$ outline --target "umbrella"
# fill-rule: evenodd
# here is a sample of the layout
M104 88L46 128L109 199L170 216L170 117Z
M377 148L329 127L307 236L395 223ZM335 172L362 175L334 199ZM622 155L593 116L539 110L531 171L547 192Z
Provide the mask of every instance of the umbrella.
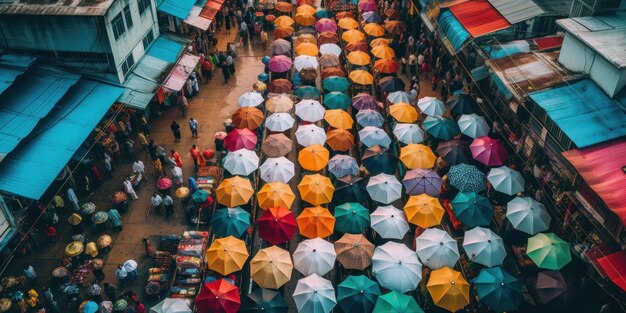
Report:
M207 250L205 254L205 259L209 269L221 274L224 276L234 272L240 271L243 267L249 255L246 246L245 242L232 236L230 236L223 238L215 239L211 245Z
M525 181L521 174L517 171L505 166L496 168L492 168L488 173L487 178L495 190L506 194L511 196L524 191L524 187Z
M281 157L277 158L269 158L261 165L260 169L261 179L267 183L278 182L287 184L295 175L295 171L294 164L285 157Z
M172 187L173 183L171 179L166 177L163 177L159 179L157 183L157 188L160 190L167 190Z
M365 70L355 70L350 72L349 77L352 81L353 83L361 85L369 85L373 84L373 78L372 74Z
M542 271L538 273L536 284L535 287L538 296L543 303L547 303L563 294L567 289L567 284L562 274L558 271Z
M361 143L367 147L371 147L377 145L387 147L391 144L391 140L387 134L383 129L371 126L367 126L358 132L359 136L361 140Z
M332 234L335 223L335 219L328 209L317 206L315 207L307 207L302 211L296 220L298 225L299 231L302 236L309 238L322 237L326 237Z
M318 60L319 63L321 68L323 69L331 67L337 67L341 64L339 59L337 55L331 54L323 54ZM335 90L338 91L344 91L347 87L340 90Z
M275 38L283 38L290 37L294 32L294 28L290 26L281 26L275 28L273 33Z
M179 187L176 191L175 193L176 197L180 199L184 199L187 198L190 192L189 188L185 187Z
M372 200L385 204L389 204L401 198L402 185L397 179L394 175L382 173L377 175L370 177L366 188Z
M393 59L395 56L395 51L391 48L389 46L383 45L379 45L374 47L370 50L371 54L380 59Z
M275 208L280 207L278 208L290 209L292 204L295 199L295 196L288 184L280 182L265 183L257 193L257 198L258 204L262 209Z
M416 196L410 196L404 207L404 211L409 222L422 228L426 228L439 225L444 214L444 210L437 198L425 194L421 194Z
M322 145L326 142L326 135L323 128L317 126L313 124L309 125L303 125L299 126L295 134L298 144L304 146L308 146L317 144Z
M389 114L397 121L401 123L412 123L416 122L419 116L417 111L414 107L407 103L401 102L389 106Z
M260 81L256 81L253 85L253 90L257 92L261 92L266 90L267 88L267 84L264 84L266 83Z
M289 252L276 246L271 246L266 248L260 249L250 262L250 276L257 284L263 288L267 288L278 289L290 280L292 275L293 265Z
M395 173L398 161L397 157L389 152L389 148L383 148L377 145L371 147L364 151L362 158L362 164L368 171L372 175L377 175L381 173L391 174L392 175Z
M285 15L277 17L274 21L274 25L277 27L286 26L293 26L294 24L294 20L290 17Z
M280 55L287 54L291 52L291 43L284 39L280 38L273 41L270 46L270 50L272 55L277 56L275 55ZM291 66L290 64L289 67Z
M191 313L192 311L187 302L183 299L177 298L179 299L166 298L160 302L156 305L150 308L150 313Z
M458 125L451 120L440 116L435 117L427 116L423 123L424 129L430 134L437 138L447 140L459 134L460 132Z
M316 57L308 56L299 56L294 59L294 64L295 68L299 71L306 67L310 67L317 68L319 65Z
M360 111L361 110L367 109L376 110L378 106L377 107L377 102L375 98L369 94L365 93L360 93L358 94L352 98L352 104L354 108Z
M307 0L303 1L298 1L298 6L296 9L296 13L304 13L312 15L315 14L316 10L312 5L305 3L307 2L311 3L313 1Z
M335 296L335 291L331 282L315 274L313 274L299 280L298 281L293 294L293 299L296 305L297 311L303 313L330 313L337 303Z
M296 55L303 55L316 57L319 53L319 48L317 47L315 38L313 36L314 43L301 43L296 46L295 51Z
M396 103L403 102L407 103L410 102L410 98L409 94L404 91L394 91L396 92L389 93L387 96L387 100L391 103ZM380 59L376 62L381 61ZM385 60L387 59L383 59L381 60Z
M337 151L346 151L354 146L354 137L350 131L343 129L334 129L330 131L329 130L327 140L326 142L331 149Z
M539 268L554 270L560 270L564 266L571 261L570 245L552 233L539 233L528 239L526 254Z
M424 138L424 133L421 129L418 124L397 123L394 127L393 132L398 141L405 144L415 144L423 142Z
M324 95L323 104L329 109L340 109L344 110L348 108L351 104L351 100L349 96L342 92L331 92Z
M219 203L228 207L233 207L246 204L250 199L255 192L251 185L250 180L237 176L225 179L218 185L216 192L217 198Z
M274 55L270 60L268 64L268 69L273 72L280 73L289 71L291 69L292 63L291 59L289 57L281 55Z
M370 55L365 52L358 50L356 51L350 52L347 56L347 60L353 65L361 66L370 65L371 61Z
M489 133L490 129L488 124L484 117L477 115L472 113L468 115L461 115L458 120L457 123L460 129L461 133L472 138L487 136Z
M381 293L380 289L377 283L363 275L355 276L350 275L343 280L337 287L337 298L338 304L344 312L371 312L375 304L378 297Z
M367 45L364 41L359 41L355 42L351 42L345 45L344 48L347 51L359 51L368 52L369 49Z
M468 305L470 301L469 294L470 286L461 273L448 267L445 267L440 269L432 271L429 280L427 284L427 288L435 305L443 308L451 312L455 312Z
M345 30L356 29L357 29L359 25L357 21L354 18L348 17L340 19L336 25Z
M336 18L339 19L346 18L344 17L349 17L354 18L354 13L347 11L342 11L344 12L339 12L336 14Z
M374 69L381 73L386 74L391 74L396 73L400 66L398 62L392 59L380 59L374 62ZM405 101L403 102L407 102L409 101Z
M322 18L331 18L335 15L334 14L332 11L325 9L318 8L315 14L316 16L317 17L321 19Z
M298 13L295 15L295 19L298 24L302 26L313 26L316 20L315 16L307 12L305 13Z
M202 203L208 200L209 194L206 190L203 189L199 189L195 191L192 196L192 200L196 203Z
M388 242L380 246L376 247L372 259L372 274L383 288L403 293L415 290L422 277L422 265L419 261L415 252L411 250L405 245L401 243L392 242Z
M239 97L238 102L241 107L256 107L260 105L264 101L263 97L260 93L256 92L247 92L245 93Z
M368 23L363 26L363 29L367 35L374 37L380 37L385 35L385 30L383 27L376 23Z
M212 216L211 221L211 226L213 231L217 237L224 237L233 236L239 238L244 234L251 225L251 215L240 207L236 207L234 208L224 208L216 210Z
M247 128L252 130L258 128L262 124L265 117L264 116L263 112L256 108L252 107L242 107L233 113L232 118L233 124L238 128Z
M341 55L342 50L341 49L337 44L333 43L325 43L320 46L320 53L323 55L327 54L329 55L333 55L337 57Z
M355 159L349 155L345 155L337 154L328 161L328 166L329 172L337 178L344 177L350 175L357 175L359 167Z
M446 231L434 228L428 228L421 235L416 238L416 252L423 264L432 269L438 269L444 267L453 267L459 259L459 254L456 240L451 237Z
M489 200L485 197L475 192L459 192L452 201L451 204L455 217L459 219L462 223L469 227L486 226L490 224L493 216L493 209Z
M339 38L337 33L335 32L328 31L324 32L321 32L318 36L318 45L331 44L336 44L339 42ZM327 52L322 52L322 54L329 53ZM320 49L322 48L321 46Z
M456 188L461 192L479 192L485 189L486 183L486 177L479 169L472 165L461 163L462 164L453 165L448 172L448 178L451 185Z
M124 311L126 308L128 304L126 300L124 299L118 299L115 303L113 307L114 310L119 311Z
M451 108L452 113L457 114L471 114L475 113L476 109L476 103L472 97L464 93L453 96L447 100L446 104Z
M362 233L370 224L369 210L358 203L353 203L347 202L334 208L335 228L338 232L358 234Z
M261 146L261 150L269 157L279 157L287 155L292 149L293 144L291 140L286 136L282 133L268 135Z
M384 91L389 93L397 91L401 91L405 89L405 83L400 78L392 76L388 76L379 80L379 85ZM377 46L374 48L383 47L387 47L382 45L381 46Z
M291 3L287 2L278 2L274 5L274 9L280 12L289 13L293 11L293 6Z
M137 262L131 259L132 260L126 260L128 261L124 262L123 267L127 272L131 272L136 270L138 265Z
M469 153L469 145L465 142L458 139L447 140L438 144L437 150L437 154L447 162L451 164L469 163L470 158L468 157Z
M238 311L241 302L238 288L226 280L222 278L208 283L203 284L199 293L195 300L195 308L198 313L234 313Z
M418 106L423 113L431 117L443 115L445 111L445 107L444 103L440 100L436 98L430 97L425 97L418 100Z
M372 229L378 233L382 238L389 239L402 239L409 230L409 226L405 212L391 205L387 206L380 206L375 211L370 214L371 224Z
M478 275L473 281L473 286L475 287L476 293L480 301L484 303L497 312L504 312L517 310L523 299L521 282L516 278L509 274L499 267L482 269Z
M351 30L344 31L341 37L346 43L350 43L362 41L365 39L365 35L361 32L355 29L349 29Z
M96 205L92 202L87 202L81 206L81 213L85 215L89 215L94 213L96 208ZM171 185L168 187L164 189L171 187Z
M551 217L547 211L544 205L529 197L516 197L507 203L507 207L506 216L516 230L522 231L531 235L537 234L537 233L548 230L551 221Z
M313 67L306 67L294 74L294 82L298 76L303 80L312 81L313 81L317 78L318 74L317 69ZM316 98L315 95L311 94L310 98ZM300 91L301 94L304 91Z
M490 137L485 136L474 139L470 146L473 158L477 161L485 165L490 166L501 166L507 158L508 154L504 145L500 140L490 138Z
M327 110L324 116L324 119L331 127L345 129L351 129L354 123L354 121L349 113L343 110L339 109L335 109L331 110Z
M265 127L270 131L279 132L283 132L288 130L292 128L296 120L288 113L274 113L267 118L265 122Z
M478 263L488 267L492 267L500 265L503 261L507 254L505 249L503 240L489 229L480 227L476 227L465 232L463 243L463 247L469 257L470 261Z
M286 79L280 78L281 79L276 79L272 80L269 87L269 91L273 93L287 93L291 91L293 86L293 85L290 81Z
M85 313L95 313L97 312L99 307L97 303L92 301L89 301L83 304L82 309L80 312Z
M369 197L364 185L364 181L361 177L349 175L344 177L340 178L335 181L335 192L333 195L333 202L339 203L346 202L362 202L367 201Z
M324 275L333 269L336 258L336 255L333 244L321 238L317 237L312 239L306 239L299 243L293 254L293 259L296 270L306 276L313 274Z
M385 23L385 28L389 33L394 34L400 34L404 32L405 26L404 28L404 23L399 21L389 21ZM388 15L389 15L390 12L384 12Z
M101 224L107 221L108 219L108 215L107 213L103 211L99 211L99 212L94 213L91 218L92 222L95 224Z
M223 161L223 168L233 175L240 175L245 176L249 175L258 169L259 158L255 152L250 150L240 149L232 152L228 152Z
M280 94L280 95L270 98L266 102L265 106L267 110L273 113L277 113L286 112L290 111L293 107L293 102L289 96L285 94Z
M316 88L312 86L301 86L296 89L294 93L296 96L302 99L318 99L321 95L321 91Z
M320 33L329 32L336 33L337 29L337 25L334 20L333 20L329 18L323 18L315 22L314 28Z
M249 129L243 128L245 129L234 129L229 132L224 140L224 145L228 151L234 151L242 149L253 150L255 149L257 142L257 135Z
M324 146L317 144L306 147L300 150L298 156L298 161L302 167L306 170L315 171L319 171L324 168L328 164L329 158L329 152Z
M344 77L334 76L335 77L330 77L323 79L322 84L323 88L328 91L344 91L348 89L349 85L349 84L348 80Z
M288 306L283 297L279 292L267 289L259 288L251 293L247 294L243 301L242 306L239 311L241 313L253 313L257 312L276 313L282 313L288 311Z
M435 155L429 147L421 144L410 144L406 146L401 148L400 153L400 159L405 166L410 169L422 168L423 169L428 169L433 167L435 163L436 157Z
M337 260L344 268L349 269L363 270L371 265L372 257L374 252L375 246L370 242L361 234L356 235L352 234L344 234L341 238L334 243L335 251L337 256Z
M318 101L314 100L302 100L296 104L295 111L296 114L301 120L313 123L318 121L324 118L325 109Z
M372 126L374 127L381 128L385 121L381 114L375 110L369 109L360 109L356 115L357 123L362 127Z
M329 178L323 176L319 174L315 174L311 175L304 175L301 181L298 186L298 189L302 200L316 206L324 204L329 203L332 199L334 188Z
M257 224L260 237L271 244L279 244L288 242L295 233L297 229L296 220L292 212L287 209L281 208L268 208L262 216L258 218Z
M367 23L378 23L382 22L382 19L378 13L374 10L363 10L362 8L363 11L367 11L362 13L362 16L363 20ZM377 9L377 5L375 1L367 0L366 3L369 3L375 5ZM371 7L367 8L371 9Z
M390 40L385 38L375 38L377 39L373 39L370 43L370 47L372 47L372 48L377 46L382 45L388 46L390 44Z
M414 297L400 293L396 291L392 291L390 292L378 297L376 304L373 310L373 313L393 312L420 313L424 313L417 303Z

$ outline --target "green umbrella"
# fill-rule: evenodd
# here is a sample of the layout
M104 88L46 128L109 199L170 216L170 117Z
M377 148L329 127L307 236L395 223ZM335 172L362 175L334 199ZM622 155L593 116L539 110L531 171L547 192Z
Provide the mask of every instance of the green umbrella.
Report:
M559 270L564 266L571 261L570 245L552 233L539 233L528 239L527 249L526 253L531 260L540 268L555 270Z
M276 313L287 312L288 307L285 301L279 292L267 289L262 289L260 288L247 295L243 300L240 308L238 312L249 313L257 312Z
M324 95L323 104L329 109L340 109L345 110L351 105L351 101L350 97L346 94L342 92L331 92Z
M485 226L490 225L493 215L493 209L489 200L485 197L475 192L459 192L454 198L451 203L455 216L468 227Z
M349 276L342 282L338 286L337 294L338 292L337 300L339 305L343 310L345 312L371 312L374 307L377 299L381 294L378 284L365 276L362 275L358 276Z
M520 281L506 272L500 267L483 268L473 282L475 289L480 301L486 304L496 312L513 311L517 310L523 299L521 285Z
M321 96L321 92L317 88L310 86L304 86L297 88L294 93L298 97L302 99L317 99Z
M316 17L321 19L322 18L332 18L334 15L335 14L331 11L324 9L318 9L315 14Z
M460 132L459 126L453 121L449 119L439 116L433 117L427 116L423 123L424 129L431 135L437 138L447 140L459 134Z
M195 203L202 203L208 200L209 194L206 190L200 189L199 188L192 196L192 198Z
M392 291L384 295L378 297L376 304L374 308L373 313L425 313L419 306L414 298L410 296L400 293L396 291Z
M213 231L217 237L224 237L233 236L239 238L243 235L251 224L250 219L250 214L246 211L239 207L233 208L225 208L216 210L211 220L211 224Z
M332 76L324 79L323 78L322 85L325 90L342 92L348 89L349 85L349 81L344 77L336 76Z
M370 224L369 210L358 203L351 203L349 202L335 207L334 215L336 220L335 223L335 230L339 232L357 234L362 233Z

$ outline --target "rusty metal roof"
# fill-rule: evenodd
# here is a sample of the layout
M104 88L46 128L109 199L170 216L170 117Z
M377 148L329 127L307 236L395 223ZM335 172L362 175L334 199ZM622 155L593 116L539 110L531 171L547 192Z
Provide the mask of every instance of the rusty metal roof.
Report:
M15 0L11 2L7 0L0 2L0 15L64 15L87 16L101 16L105 15L108 9L114 0L27 0Z

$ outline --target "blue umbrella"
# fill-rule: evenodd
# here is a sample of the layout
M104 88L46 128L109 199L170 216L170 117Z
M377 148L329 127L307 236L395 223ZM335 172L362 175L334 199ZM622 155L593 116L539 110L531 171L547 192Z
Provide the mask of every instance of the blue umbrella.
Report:
M511 196L524 191L524 187L525 181L521 174L517 171L505 166L500 166L502 167L493 168L488 172L487 178L495 190L506 194Z
M451 203L455 216L468 227L485 226L489 225L491 222L493 214L493 209L489 200L485 197L480 195L475 192L459 192L454 198Z
M375 11L371 11L369 12L364 12L362 15L363 18L365 22L370 23L381 23L382 21L382 19L380 15Z
M365 276L362 275L358 276L349 276L341 283L337 286L337 302L344 312L371 312L375 305L377 299L381 294L378 284Z
M295 92L294 92L296 96L302 99L317 99L321 96L321 92L317 88L310 86L304 86L296 88Z
M469 257L470 261L489 267L501 265L507 254L505 248L503 240L489 229L480 227L475 227L465 232L463 242L463 247Z
M456 188L463 192L479 192L485 189L486 185L486 179L485 174L481 172L478 168L472 165L461 163L462 164L453 165L450 169L448 173L448 177L451 185Z
M225 208L216 210L211 219L211 224L213 231L217 237L224 237L233 236L239 238L243 235L251 224L250 219L250 214L246 211L239 207L233 208Z
M356 161L353 157L346 155L337 154L328 161L328 169L335 177L340 178L350 175L357 175L359 167Z
M459 134L460 130L457 124L453 121L449 119L439 116L435 117L427 116L423 123L424 128L428 133L437 138L447 140Z
M262 59L262 63L266 65L268 64L271 58L268 56L264 56Z
M349 81L344 77L336 76L332 76L322 80L322 85L324 89L333 92L331 91L341 92L346 91L349 86Z
M356 116L357 123L362 127L372 126L375 127L382 127L384 123L384 119L380 113L375 110L367 109L362 109L364 110L359 110Z
M472 138L487 136L490 132L490 128L485 118L476 114L466 114L468 115L463 115L458 119L457 123L460 129L461 133Z
M88 301L83 307L82 313L94 313L98 311L99 307L97 303L93 301Z
M346 94L342 92L331 92L324 95L323 104L329 109L339 109L346 110L350 106L352 101L350 97Z
M391 103L396 103L403 102L408 103L410 102L410 98L409 94L404 91L397 91L391 93L387 96L387 100Z
M391 140L387 134L383 129L371 126L367 126L358 132L360 138L363 145L370 147L377 145L387 148L391 145Z
M406 194L412 195L427 194L431 196L436 197L439 195L442 182L442 180L434 170L417 168L406 172L402 182L405 188Z
M506 272L499 267L493 268L485 268L481 270L478 276L474 279L473 284L480 302L483 302L497 312L512 311L517 310L523 299L520 281L516 278Z

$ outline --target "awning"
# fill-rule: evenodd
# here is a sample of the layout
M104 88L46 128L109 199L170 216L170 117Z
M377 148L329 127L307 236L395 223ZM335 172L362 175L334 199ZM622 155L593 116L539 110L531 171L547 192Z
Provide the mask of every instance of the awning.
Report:
M179 18L184 20L188 16L190 11L195 4L196 0L161 0L157 2L157 9L162 12Z
M597 261L605 272L608 278L612 281L620 288L626 292L626 251L621 251L598 259Z
M193 6L189 14L185 20L183 21L187 24L206 31L210 25L212 21L212 20L199 16L202 9L202 7L197 6Z
M563 37L559 36L549 36L551 37L536 38L532 39L537 46L539 51L540 50L545 50L552 49L560 47L563 43Z
M37 127L0 165L0 191L32 199L39 199L51 184L75 152L86 139L122 92L123 88L84 79L82 79L68 90L60 101L56 109L51 113Z
M22 55L8 54L4 54L0 56L0 94L1 94L14 83L15 79L20 75L24 74L33 64L37 58Z
M498 31L510 27L511 24L486 0L474 0L457 4L449 7L449 9L472 37L477 37Z
M495 42L488 46L481 46L482 50L489 55L489 58L493 60L499 59L520 53L526 53L530 52L530 44L525 40L517 40L513 41L504 43Z
M438 19L438 23L440 28L451 45L455 52L459 51L463 46L466 41L472 37L465 29L457 19L448 9L442 10L440 15Z
M499 11L510 24L514 24L516 23L525 21L544 14L544 11L531 0L489 0L495 9Z
M224 0L208 0L206 4L203 7L199 15L200 16L210 20L214 19L217 13L221 8L224 2Z
M200 58L200 57L188 53L184 53L181 59L177 62L172 71L170 75L165 82L164 87L172 91L177 91L181 90L191 73L192 73Z

